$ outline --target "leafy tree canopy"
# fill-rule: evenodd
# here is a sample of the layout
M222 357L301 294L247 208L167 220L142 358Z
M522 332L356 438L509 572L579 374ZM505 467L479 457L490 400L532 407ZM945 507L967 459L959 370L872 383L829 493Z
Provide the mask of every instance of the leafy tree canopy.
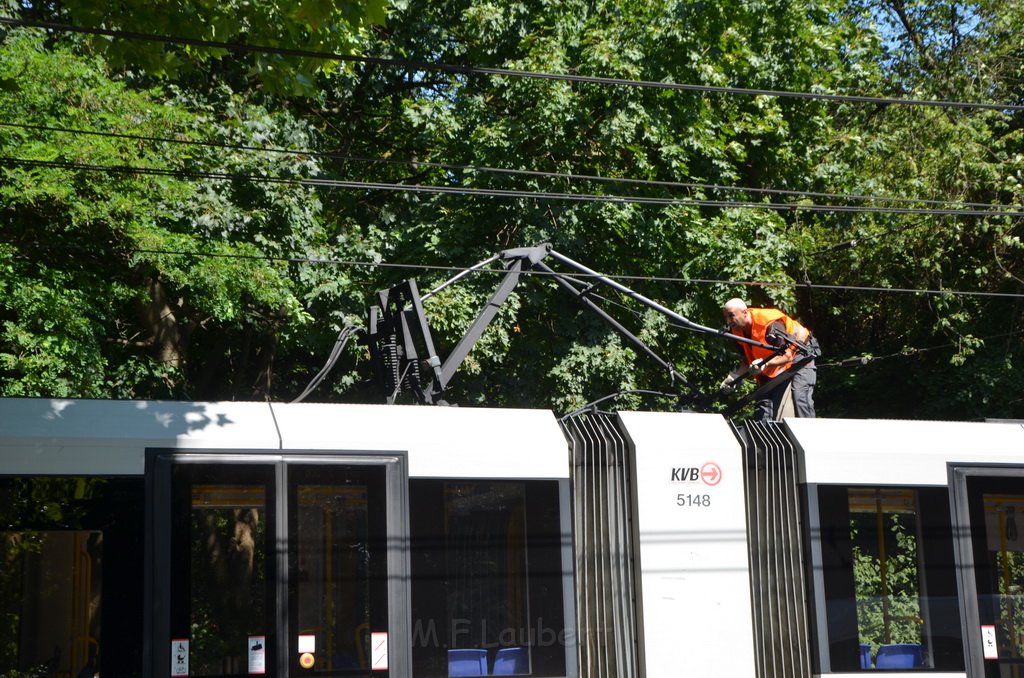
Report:
M215 171L243 175L264 171L263 161L241 151L229 153L174 143L192 140L271 140L283 144L305 141L303 127L286 114L271 114L226 94L209 105L173 92L131 89L107 76L99 59L79 57L63 49L43 49L42 37L31 30L10 33L0 48L0 71L15 75L0 95L0 118L21 125L0 127L0 154L6 157L0 182L4 243L0 248L0 288L3 298L0 391L6 395L111 396L186 395L209 378L222 381L218 389L231 389L232 373L258 374L261 346L292 334L307 322L300 289L281 254L298 248L314 252L320 237L316 197L304 188L285 185L204 179L198 173ZM274 169L300 177L317 171L311 159L285 155ZM56 129L88 129L96 132L81 138ZM222 369L238 361L254 361L246 370ZM207 331L220 337L209 344L194 341Z
M69 23L80 28L166 37L169 41L127 39L102 35L94 40L112 66L140 68L152 76L176 77L185 74L231 78L237 83L249 75L275 92L312 95L316 74L335 70L338 60L288 55L286 51L350 54L359 47L373 26L385 21L386 0L303 0L291 2L237 0L163 3L132 2L114 3L92 0L69 0L56 3L21 3L21 13L32 18ZM250 51L246 46L276 48L280 52ZM209 46L202 43L225 43L234 47Z
M752 89L1021 104L1022 13L1011 0L758 0L613 2L452 0L354 3L103 5L75 0L57 5L23 5L22 14L86 26L405 60L408 66L317 60L130 40L10 32L0 46L0 115L15 124L111 132L149 139L73 135L38 128L0 126L3 172L0 318L5 322L0 347L5 393L290 398L323 363L342 324L360 322L373 291L417 275L423 290L502 249L547 241L577 261L614 276L702 324L717 325L722 301L732 295L785 309L812 327L826 350L820 369L819 410L822 414L948 417L1021 416L1024 382L1020 377L1024 261L1020 216L948 214L938 212L1024 204L1021 112L688 91L471 72L474 67ZM541 277L520 286L455 381L457 402L573 408L618 389L672 388L665 373ZM689 383L711 391L737 358L728 342L687 333L627 301L612 312L678 367ZM433 297L427 306L442 352L451 348L497 281L482 272ZM318 398L369 400L364 347L352 345ZM353 182L451 189L443 194L356 186ZM98 171L83 164L146 167L155 173ZM312 178L350 181L346 187L295 183ZM498 189L527 192L517 197L485 195ZM670 204L642 204L622 196L667 200ZM415 64L453 64L460 73Z

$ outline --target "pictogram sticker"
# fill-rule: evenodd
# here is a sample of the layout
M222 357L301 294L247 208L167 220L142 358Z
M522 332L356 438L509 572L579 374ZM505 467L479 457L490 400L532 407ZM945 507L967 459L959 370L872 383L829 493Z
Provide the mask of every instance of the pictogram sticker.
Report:
M189 676L189 639L173 639L171 642L171 676Z
M385 632L373 632L371 635L371 666L372 670L384 670L388 669L388 634Z
M983 655L984 659L998 659L998 652L995 625L982 625L981 630L983 646Z
M266 674L266 637L262 636L248 636L248 671L249 675Z

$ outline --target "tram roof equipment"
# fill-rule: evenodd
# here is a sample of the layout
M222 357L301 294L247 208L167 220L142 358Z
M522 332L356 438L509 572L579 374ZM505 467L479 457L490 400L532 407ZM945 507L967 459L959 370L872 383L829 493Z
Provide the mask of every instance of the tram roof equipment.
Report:
M732 334L725 328L713 328L698 324L660 303L645 296L609 277L587 267L554 250L548 242L531 247L509 249L467 268L429 292L421 294L415 280L410 279L376 294L376 303L370 307L365 340L370 348L375 374L387 394L386 401L392 405L403 391L409 392L419 404L446 404L446 392L454 375L520 281L523 273L530 270L540 271L549 276L565 291L614 329L636 349L659 365L668 374L671 387L683 389L678 395L681 408L708 403L711 399L690 383L673 364L614 318L598 304L593 293L599 286L605 286L667 317L675 326L683 329L769 349L778 353L785 349ZM496 261L503 262L505 275L474 321L448 356L442 359L432 337L423 301L474 271ZM760 387L729 409L732 413L769 388L779 387L787 378ZM797 370L813 357L810 347L789 336L790 341L808 358L797 364ZM572 272L567 273L556 270L544 262L551 258Z

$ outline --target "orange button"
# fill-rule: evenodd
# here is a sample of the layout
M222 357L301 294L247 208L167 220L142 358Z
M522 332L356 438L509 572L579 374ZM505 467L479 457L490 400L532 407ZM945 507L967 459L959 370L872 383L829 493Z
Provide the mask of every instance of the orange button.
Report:
M310 653L305 653L300 656L299 663L302 668L307 669L312 668L315 662L314 654Z

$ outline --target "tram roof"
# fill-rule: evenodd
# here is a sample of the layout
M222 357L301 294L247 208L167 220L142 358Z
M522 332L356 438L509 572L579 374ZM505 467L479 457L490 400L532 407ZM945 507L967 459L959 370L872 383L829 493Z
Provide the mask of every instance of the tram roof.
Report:
M910 420L798 419L785 420L800 448L800 476L802 481L813 483L884 485L946 485L948 481L948 464L1019 464L1024 462L1024 426L1018 423L964 422Z
M568 478L567 442L552 412L541 410L330 404L305 403L142 401L0 398L0 474L142 474L146 449L165 448L188 450L272 452L279 451L309 451L345 453L407 452L411 477L516 478Z

